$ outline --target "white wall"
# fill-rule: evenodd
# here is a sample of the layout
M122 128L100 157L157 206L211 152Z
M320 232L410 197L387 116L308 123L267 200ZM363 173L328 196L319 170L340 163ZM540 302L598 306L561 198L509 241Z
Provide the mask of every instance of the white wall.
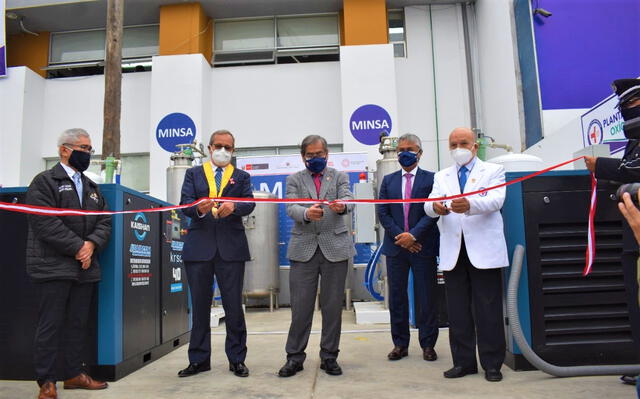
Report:
M43 163L38 144L41 140L42 134L43 121L39 116L43 114L45 103L42 94L44 90L46 82L41 76L26 68L25 73L24 108L23 107L22 139L21 157L19 166L20 170L19 185L25 185L29 184L33 177L43 170Z
M20 177L18 165L20 165L22 152L22 133L25 86L25 76L28 71L27 68L21 67L8 68L7 77L0 79L0 122L0 165L0 186L7 187L18 186Z
M407 40L407 58L396 58L396 72L399 124L402 129L395 134L410 133L417 134L423 141L423 155L420 166L430 170L436 170L448 166L451 162L448 149L448 135L456 127L470 125L470 114L463 30L459 6L414 6L405 8L405 25ZM430 21L430 11L433 22L433 30ZM432 51L436 54L435 64Z
M543 167L548 167L572 159L574 153L585 147L581 135L581 119L578 117L571 120L561 127L556 129L554 133L547 135L537 143L527 149L525 153L539 157L543 160ZM574 170L574 165L570 164L559 169ZM580 160L578 166L585 165Z
M482 117L481 126L485 134L493 137L498 143L511 145L516 153L523 150L524 127L521 123L521 90L516 48L515 30L513 15L513 0L493 0L475 2L477 35L479 78L480 82L479 93L482 109ZM487 158L504 154L502 150L488 149Z
M342 142L340 83L340 64L336 62L320 62L316 63L246 66L215 68L211 70L211 96L210 121L212 130L227 129L236 135L238 147L297 145L308 134L319 134L325 137L330 144Z

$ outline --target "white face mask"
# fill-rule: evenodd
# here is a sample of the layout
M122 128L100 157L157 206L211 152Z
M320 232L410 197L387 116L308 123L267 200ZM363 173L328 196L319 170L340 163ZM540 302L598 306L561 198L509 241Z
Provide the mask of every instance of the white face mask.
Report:
M473 154L469 149L463 148L455 148L457 149L451 150L451 156L458 165L461 166L467 164L473 158Z
M223 148L221 148L211 152L211 155L213 160L216 165L225 166L230 163L232 155L232 153Z

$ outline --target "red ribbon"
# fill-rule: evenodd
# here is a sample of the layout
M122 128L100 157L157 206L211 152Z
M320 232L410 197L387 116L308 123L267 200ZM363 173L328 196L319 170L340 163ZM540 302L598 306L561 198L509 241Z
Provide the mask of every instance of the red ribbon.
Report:
M419 203L450 200L488 192L489 191L524 181L585 158L583 155L516 179L493 186L470 192L449 196L434 198L390 199L383 200L377 199L356 199L327 201L329 200L301 199L244 198L228 197L214 198L219 202L227 202L244 203L248 202L259 203L274 203L329 204L333 203L360 204L407 203ZM96 211L56 208L0 202L0 210L39 215L52 216L116 215L144 212L160 212L188 208L210 199L205 197L188 204L162 207L122 211ZM590 273L595 256L595 240L594 219L596 207L596 190L597 182L593 174L591 174L592 184L588 231L588 243L586 257L586 263L583 273L584 277Z

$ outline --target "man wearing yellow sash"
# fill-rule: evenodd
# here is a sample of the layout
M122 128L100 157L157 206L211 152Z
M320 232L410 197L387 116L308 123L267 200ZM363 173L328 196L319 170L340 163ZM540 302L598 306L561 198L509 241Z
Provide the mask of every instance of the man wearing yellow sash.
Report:
M235 139L228 130L218 130L212 134L209 143L210 161L187 170L182 188L181 204L188 204L202 198L209 199L183 211L191 220L184 244L183 255L193 306L193 323L188 353L189 365L177 374L181 377L187 377L210 369L211 344L210 321L210 311L212 300L214 274L218 283L225 313L226 335L225 350L229 363L229 370L239 377L248 377L249 371L245 364L247 331L242 306L242 294L245 264L251 258L241 217L250 214L255 207L255 203L238 203L214 200L221 197L238 197L253 198L249 173L234 168L230 162L235 146Z

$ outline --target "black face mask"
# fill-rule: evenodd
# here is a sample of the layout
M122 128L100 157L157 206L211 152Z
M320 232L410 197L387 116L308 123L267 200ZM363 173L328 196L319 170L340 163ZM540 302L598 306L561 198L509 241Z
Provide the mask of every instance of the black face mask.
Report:
M640 106L634 106L636 107L626 108L621 108L620 111L622 118L626 121L628 121L632 119L640 117Z
M83 172L89 167L91 154L83 151L73 150L69 159L69 165L76 169L78 172Z
M629 120L625 120L623 127L624 134L627 139L640 140L640 116Z

